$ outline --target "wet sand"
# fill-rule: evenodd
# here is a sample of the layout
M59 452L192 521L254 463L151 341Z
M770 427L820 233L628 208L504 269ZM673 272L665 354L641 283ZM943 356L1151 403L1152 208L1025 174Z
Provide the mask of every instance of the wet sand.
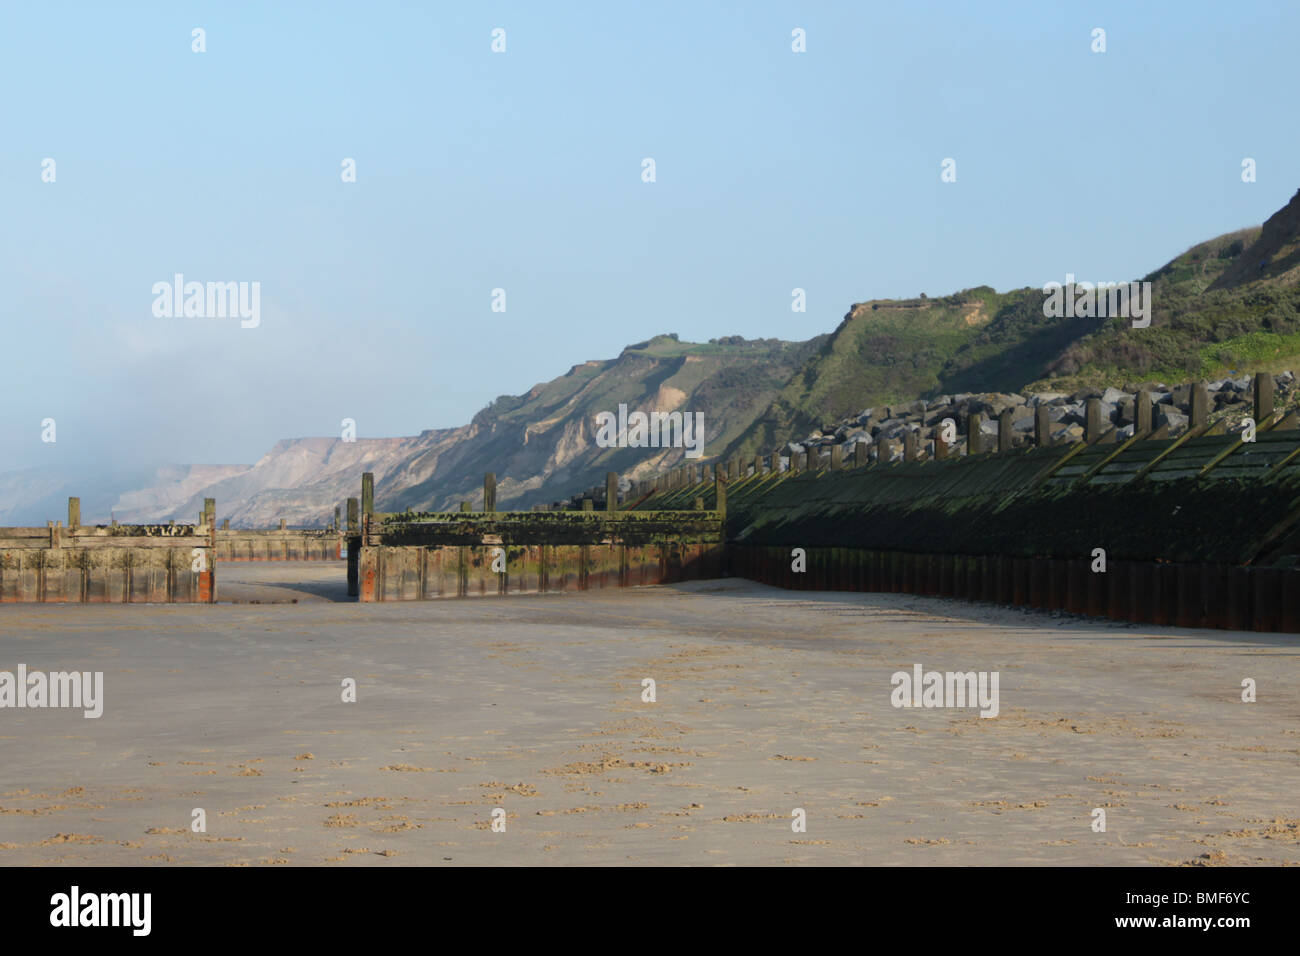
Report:
M210 606L0 606L0 669L104 671L104 717L86 720L79 710L0 710L0 865L111 864L301 865L760 864L1049 865L1300 864L1300 638L1127 626L903 595L787 592L735 579L647 589L361 606L343 601L338 562L318 565L222 565L220 597L265 603ZM927 670L999 672L1000 714L985 720L973 709L893 708L891 675L919 663ZM190 832L192 809L206 811L207 833ZM1246 676L1258 682L1258 702L1240 701ZM357 680L357 703L341 701L343 678ZM1092 810L1106 808L1107 832L1092 832ZM657 702L642 702L642 679L656 681ZM793 809L806 811L806 833L791 832ZM505 833L490 828L493 808L505 810Z

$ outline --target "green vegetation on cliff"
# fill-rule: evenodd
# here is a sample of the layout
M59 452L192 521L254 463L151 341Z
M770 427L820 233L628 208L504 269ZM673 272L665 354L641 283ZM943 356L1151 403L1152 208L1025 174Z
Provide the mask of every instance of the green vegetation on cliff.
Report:
M1261 227L1237 231L1197 245L1143 279L1151 282L1152 320L1148 328L1133 328L1127 318L1046 317L1043 289L1030 287L999 293L985 285L940 298L875 301L854 305L841 323L743 433L726 447L709 449L722 457L766 452L825 424L876 406L952 393L1043 390L1064 391L1136 382L1178 382L1300 366L1300 197L1300 192Z

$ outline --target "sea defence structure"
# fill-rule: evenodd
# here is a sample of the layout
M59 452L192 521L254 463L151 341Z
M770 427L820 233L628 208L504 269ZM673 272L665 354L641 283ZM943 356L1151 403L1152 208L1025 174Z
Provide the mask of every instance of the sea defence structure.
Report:
M289 529L282 520L278 529L248 530L216 527L216 500L208 497L194 524L81 525L79 497L69 498L67 523L51 521L44 527L0 527L0 603L211 603L217 600L216 567L222 561L328 561L342 558L343 534L337 523L323 529Z
M1300 632L1300 438L1295 416L1275 413L1264 377L1257 377L1254 433L1222 434L1202 418L1176 439L1151 427L1150 406L1140 394L1135 434L1121 442L1091 414L1085 441L1065 446L1045 442L1028 449L974 447L961 458L919 459L914 443L905 443L904 461L853 467L834 456L811 466L798 455L787 470L777 460L718 464L714 469L736 477L726 484L727 572L787 588L903 592L1056 610L1129 621L1184 626ZM716 484L690 466L664 477L637 508L670 509L700 497L709 508ZM967 434L981 436L976 422Z
M326 528L289 528L282 519L278 529L230 529L226 521L216 532L217 559L221 561L318 561L337 560L342 557L343 533L336 523Z
M0 598L7 601L215 601L215 567L221 559L310 560L346 545L348 594L366 602L538 593L670 583L735 574L786 588L899 592L1015 605L1154 624L1300 633L1300 416L1275 410L1271 375L1255 376L1253 419L1237 434L1210 422L1204 385L1192 391L1190 428L1175 437L1164 424L1154 428L1151 395L1136 394L1131 435L1106 423L1098 399L1089 399L1083 441L1054 443L1046 409L1037 408L1034 446L1014 442L1011 416L1003 414L992 437L972 413L963 455L939 438L928 456L914 434L901 437L901 461L886 438L877 459L841 450L709 463L690 462L652 480L621 484L615 473L573 508L524 512L497 511L495 475L485 476L481 511L376 513L374 475L363 475L360 492L325 530L217 531L212 498L194 525L83 528L70 500L68 527L0 529Z
M349 500L348 572L350 593L366 602L551 592L648 585L719 576L723 568L723 510L619 510L617 474L607 476L606 510L596 511L589 499L584 510L507 512L495 511L495 475L485 476L483 511L470 512L466 502L458 512L382 514L373 512L374 489L373 474L363 476L359 520L353 520L359 503Z
M206 507L197 524L105 525L86 527L80 523L80 499L70 498L67 524L52 521L45 527L0 527L0 602L69 603L210 603L216 599L214 538L210 511Z

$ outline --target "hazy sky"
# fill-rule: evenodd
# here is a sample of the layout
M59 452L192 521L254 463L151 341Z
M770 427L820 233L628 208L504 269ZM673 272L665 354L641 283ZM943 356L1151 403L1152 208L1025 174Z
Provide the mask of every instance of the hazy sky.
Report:
M8 3L0 14L0 370L0 470L95 461L253 462L281 437L337 435L344 416L367 438L462 424L486 403L663 331L696 341L729 334L800 339L833 329L852 302L989 285L1002 289L1065 279L1118 280L1140 276L1196 242L1265 219L1300 187L1293 65L1300 7L1292 3L515 3ZM152 286L178 273L188 280L261 282L261 325L245 329L236 318L155 318ZM791 313L792 288L807 289L807 313ZM1241 182L1242 158L1257 160L1258 182ZM43 418L57 420L57 443L41 443ZM941 162L956 159L957 182L940 182ZM1091 52L1093 28L1106 29L1106 53ZM491 312L492 289L506 289L506 312ZM807 53L791 52L793 29L805 29ZM343 159L356 159L357 182L341 181ZM206 53L192 52L193 28L205 29ZM506 30L506 53L491 52L496 27ZM656 182L641 181L645 157L655 159ZM43 159L55 160L55 182L42 182Z

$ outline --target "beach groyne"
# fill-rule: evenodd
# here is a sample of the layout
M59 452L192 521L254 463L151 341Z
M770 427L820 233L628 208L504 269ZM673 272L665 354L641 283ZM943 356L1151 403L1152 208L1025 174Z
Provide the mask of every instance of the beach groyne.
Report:
M0 527L0 603L211 603L216 599L215 552L211 521L192 524L112 525L82 526L79 498L70 498L67 523L50 521L46 527Z
M67 520L49 521L46 526L0 527L0 603L211 603L217 601L216 570L221 561L328 561L341 559L344 535L337 522L326 529L289 529L282 520L278 529L250 530L216 526L216 499L208 498L193 524L181 523L82 525L79 498L69 498Z
M300 528L289 528L281 521L281 527L273 529L233 529L223 527L216 530L217 558L221 561L320 561L339 560L343 557L344 537L342 530L334 526L322 529Z
M380 514L373 511L374 489L373 474L363 476L361 499L349 499L348 573L350 594L369 602L554 592L652 585L719 576L723 568L723 512L716 510L618 510L617 475L608 475L606 509L597 511L589 498L582 510L514 512L495 512L495 476L485 477L484 511L470 512L466 502L458 512Z

